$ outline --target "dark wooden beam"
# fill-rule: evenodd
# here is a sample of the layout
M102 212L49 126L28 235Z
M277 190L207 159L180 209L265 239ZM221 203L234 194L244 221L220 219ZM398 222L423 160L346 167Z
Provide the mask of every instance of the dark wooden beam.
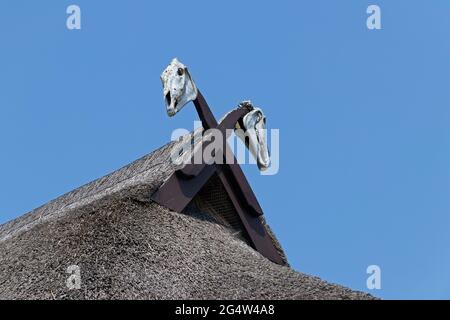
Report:
M203 127L206 131L207 130L211 128L216 128L218 124L207 103L204 97L200 91L201 90L198 90L197 97L193 102L195 106Z
M260 219L263 212L241 168L233 155L232 163L228 163L226 157L223 164L194 164L194 154L191 158L191 164L187 164L181 169L174 172L152 196L152 200L177 212L182 212L195 196L213 175L217 173L233 205L243 224L245 230L251 242L252 247L273 262L283 265L284 263L273 242ZM206 130L215 128L221 131L224 138L222 150L222 157L232 153L226 139L226 129L233 129L237 121L250 111L243 108L235 110L228 114L222 122L218 124L205 99L199 91L194 103L204 129ZM198 152L203 152L203 147Z

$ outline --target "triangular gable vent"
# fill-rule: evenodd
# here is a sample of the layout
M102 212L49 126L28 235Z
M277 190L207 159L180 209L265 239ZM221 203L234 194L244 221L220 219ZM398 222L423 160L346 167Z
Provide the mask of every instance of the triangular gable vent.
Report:
M240 218L224 187L217 174L213 174L213 175L189 204L185 209L183 213L190 214L207 214L216 222L231 229L233 233L238 234L241 239L251 245L250 241Z

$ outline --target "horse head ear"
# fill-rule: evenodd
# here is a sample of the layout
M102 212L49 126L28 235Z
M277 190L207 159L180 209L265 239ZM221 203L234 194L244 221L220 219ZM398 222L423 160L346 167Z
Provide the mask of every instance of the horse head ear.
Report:
M185 68L186 86L186 93L189 97L187 98L192 101L196 99L198 94L198 90L194 81L187 67Z
M242 124L243 128L246 133L245 136L249 138L246 142L248 141L247 147L257 161L258 168L262 171L266 170L270 165L270 155L267 144L264 119L264 115L263 111L259 108L251 106L252 110L245 115L242 120Z
M186 77L190 80L192 80L192 78L189 71L187 67L185 67L184 72L185 70Z
M250 100L245 100L247 101L243 101L240 103L239 104L238 108L242 108L247 109L248 112L251 112L254 108L255 110L255 108L251 102Z

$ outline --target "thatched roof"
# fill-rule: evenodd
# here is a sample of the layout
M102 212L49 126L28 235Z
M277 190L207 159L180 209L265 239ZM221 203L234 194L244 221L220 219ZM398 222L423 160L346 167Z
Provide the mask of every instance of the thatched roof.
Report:
M151 201L150 196L176 168L169 159L171 143L121 169L58 198L13 221L0 226L0 299L249 299L365 299L371 296L336 285L329 284L315 277L308 276L283 266L272 263L249 246L236 221L229 218L230 213L221 217L219 211L225 207L206 209L213 206L208 199L208 191L218 187L210 184L202 191L203 195L183 213L173 212ZM81 272L81 289L67 289L67 267L77 265ZM273 240L282 254L282 248L272 234Z

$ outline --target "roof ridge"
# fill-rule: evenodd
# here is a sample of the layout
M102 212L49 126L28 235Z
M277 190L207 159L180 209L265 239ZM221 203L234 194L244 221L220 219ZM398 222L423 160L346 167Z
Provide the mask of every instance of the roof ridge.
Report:
M17 218L0 225L0 242L8 239L13 236L29 229L42 222L46 221L63 213L99 200L109 195L134 186L147 184L155 189L163 180L165 175L173 171L174 167L167 160L168 152L173 145L173 141L156 150L104 176L87 183L52 200L45 204L36 208ZM157 173L152 176L151 173Z

